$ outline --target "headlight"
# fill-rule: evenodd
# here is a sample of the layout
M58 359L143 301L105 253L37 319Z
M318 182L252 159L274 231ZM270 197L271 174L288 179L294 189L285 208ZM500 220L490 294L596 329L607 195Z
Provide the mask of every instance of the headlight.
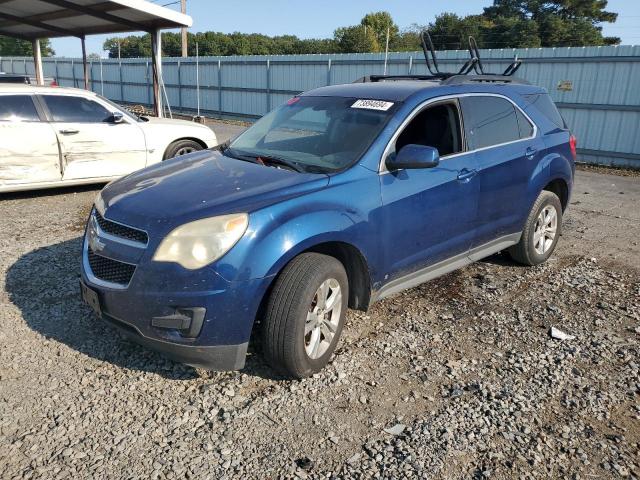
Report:
M232 248L244 234L248 226L248 215L243 213L209 218L188 223L176 228L164 238L154 255L153 260L163 262L175 262L187 269L193 270L201 268L220 258Z

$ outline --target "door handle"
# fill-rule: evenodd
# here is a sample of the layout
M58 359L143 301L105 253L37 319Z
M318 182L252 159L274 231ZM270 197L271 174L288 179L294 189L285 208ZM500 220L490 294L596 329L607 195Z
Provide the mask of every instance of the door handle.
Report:
M66 135L71 135L78 134L79 132L79 130L75 129L63 129L59 131L61 132L59 133Z
M458 174L457 179L462 182L467 182L473 178L477 173L477 170L470 170L465 168L458 172Z
M538 150L532 147L528 147L525 152L525 154L526 158L530 160L534 158Z

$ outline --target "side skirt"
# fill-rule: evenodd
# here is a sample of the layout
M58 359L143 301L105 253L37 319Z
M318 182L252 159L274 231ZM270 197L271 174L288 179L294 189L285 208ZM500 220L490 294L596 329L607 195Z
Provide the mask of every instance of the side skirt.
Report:
M518 243L523 233L519 232L518 233L507 235L499 238L488 243L474 248L467 252L455 256L396 279L384 285L377 291L372 293L372 299L371 304L382 299L414 287L458 269L496 253Z

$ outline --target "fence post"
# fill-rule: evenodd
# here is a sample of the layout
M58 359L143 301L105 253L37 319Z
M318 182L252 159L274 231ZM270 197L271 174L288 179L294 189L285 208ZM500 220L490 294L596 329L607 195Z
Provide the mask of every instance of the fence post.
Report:
M183 109L182 100L182 91L181 70L181 62L179 59L177 62L177 72L178 86L179 106L180 109Z
M72 58L71 62L72 76L73 83L73 87L76 88L76 76L74 60Z
M125 102L124 93L123 77L122 66L122 61L120 60L118 66L119 66L119 70L120 90L120 97L121 101Z
M56 59L54 60L55 72L55 81L58 82L59 82L59 77L58 60Z
M147 105L152 105L151 92L149 85L149 61L146 61L146 71L145 76L146 74L147 88Z
M222 118L222 80L221 65L221 61L219 58L218 63L217 77L218 89L218 113L220 118Z
M331 76L332 64L332 60L330 59L328 60L327 71L327 86L331 85Z
M413 62L413 56L411 56L409 57L408 74L410 75L412 74Z
M266 64L266 110L267 114L271 109L271 86L270 65L270 61L271 60L267 59Z

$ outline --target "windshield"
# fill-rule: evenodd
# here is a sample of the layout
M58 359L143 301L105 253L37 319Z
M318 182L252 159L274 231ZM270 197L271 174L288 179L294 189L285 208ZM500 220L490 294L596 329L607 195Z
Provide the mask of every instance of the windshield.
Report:
M310 97L304 96L294 98L265 116L232 142L225 154L232 156L236 155L278 159L294 163L303 170L329 172L343 169L358 161L382 130L397 106L391 102L360 100L354 98L332 97Z

